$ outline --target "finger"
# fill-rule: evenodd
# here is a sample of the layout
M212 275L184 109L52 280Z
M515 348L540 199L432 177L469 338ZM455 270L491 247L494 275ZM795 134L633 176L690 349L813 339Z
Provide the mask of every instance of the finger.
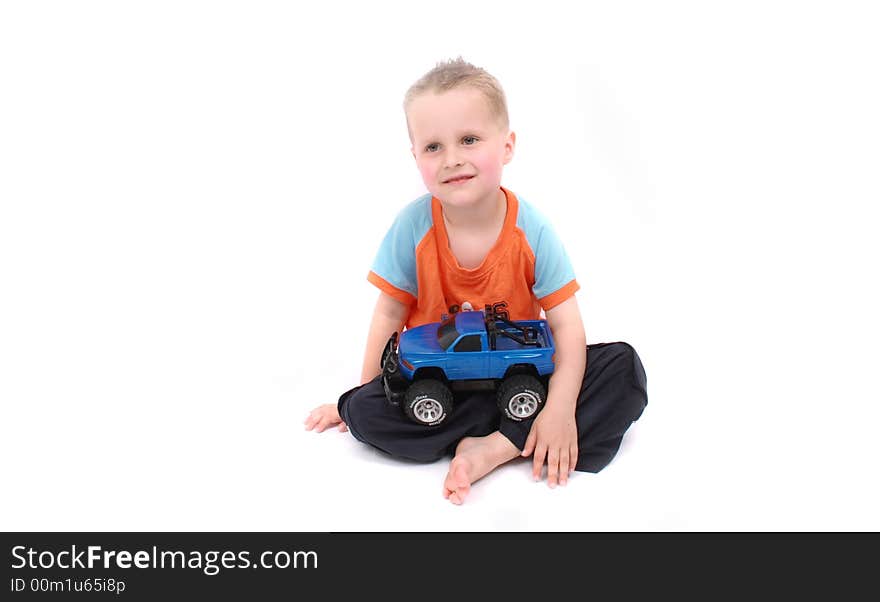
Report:
M570 449L570 462L569 473L574 472L578 459L578 448L577 444L573 444Z
M537 438L534 429L529 434L526 441L525 445L521 454L522 457L527 457L533 453Z
M551 488L555 488L558 484L559 466L559 450L555 446L550 449L547 462L548 470L547 478L548 484Z
M310 414L306 419L304 422L306 431L307 430L312 430L314 426L315 420L315 418Z
M559 481L560 485L564 486L567 484L569 473L569 465L570 459L568 450L563 448L560 452L559 459Z
M533 462L533 476L536 481L540 480L541 473L546 455L547 450L546 446L541 445L535 447Z
M341 432L347 432L348 430L346 423L342 422L341 422L338 427L338 430Z

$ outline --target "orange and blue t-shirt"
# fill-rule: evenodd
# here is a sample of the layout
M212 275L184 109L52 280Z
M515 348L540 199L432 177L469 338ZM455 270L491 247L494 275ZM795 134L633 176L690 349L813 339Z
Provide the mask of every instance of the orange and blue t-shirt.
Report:
M498 239L480 266L472 270L461 267L450 249L440 201L428 194L416 199L401 211L383 240L368 276L368 280L388 295L411 307L406 328L437 321L454 305L463 306L467 303L476 310L500 301L506 301L510 318L514 320L538 320L542 309L548 310L571 297L579 288L572 266L561 242L547 220L529 204L502 187L507 201L507 213Z

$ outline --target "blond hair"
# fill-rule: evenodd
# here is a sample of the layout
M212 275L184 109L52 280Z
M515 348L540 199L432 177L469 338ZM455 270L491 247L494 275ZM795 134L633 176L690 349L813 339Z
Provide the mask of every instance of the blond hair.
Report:
M509 120L506 100L504 92L498 80L486 71L465 61L461 56L455 59L439 63L410 87L406 93L403 105L405 112L416 97L427 92L442 93L459 87L468 86L478 90L485 98L493 114L497 117L504 128L509 128Z

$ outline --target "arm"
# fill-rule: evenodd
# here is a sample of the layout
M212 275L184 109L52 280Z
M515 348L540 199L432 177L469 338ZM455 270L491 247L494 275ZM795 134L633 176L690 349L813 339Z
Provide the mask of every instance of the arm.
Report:
M576 300L573 296L545 313L556 344L555 367L549 383L548 397L544 408L535 420L528 437L522 455L527 456L534 452L533 473L536 480L540 477L545 458L548 466L548 484L553 488L558 482L564 485L577 460L578 454L577 426L575 420L575 409L586 366L586 341L583 324Z
M361 378L362 385L368 382L380 373L379 365L383 348L392 333L400 330L404 325L409 314L409 307L384 293L380 293L371 321L367 342ZM310 413L304 422L306 430L314 429L320 432L335 425L339 425L339 430L343 431L347 429L338 412L337 403L320 405Z
M365 384L380 374L380 357L386 343L393 333L401 331L409 315L409 307L385 293L381 292L375 307L367 339L361 377L361 385Z

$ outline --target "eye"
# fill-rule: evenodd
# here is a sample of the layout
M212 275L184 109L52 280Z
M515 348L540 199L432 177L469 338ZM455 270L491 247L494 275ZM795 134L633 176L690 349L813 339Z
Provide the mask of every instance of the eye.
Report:
M473 136L466 136L462 138L462 143L466 145L471 145L475 144L478 140L479 139Z
M428 144L425 148L425 151L430 153L433 152L437 151L439 148L439 144L435 143L430 143L432 144Z

